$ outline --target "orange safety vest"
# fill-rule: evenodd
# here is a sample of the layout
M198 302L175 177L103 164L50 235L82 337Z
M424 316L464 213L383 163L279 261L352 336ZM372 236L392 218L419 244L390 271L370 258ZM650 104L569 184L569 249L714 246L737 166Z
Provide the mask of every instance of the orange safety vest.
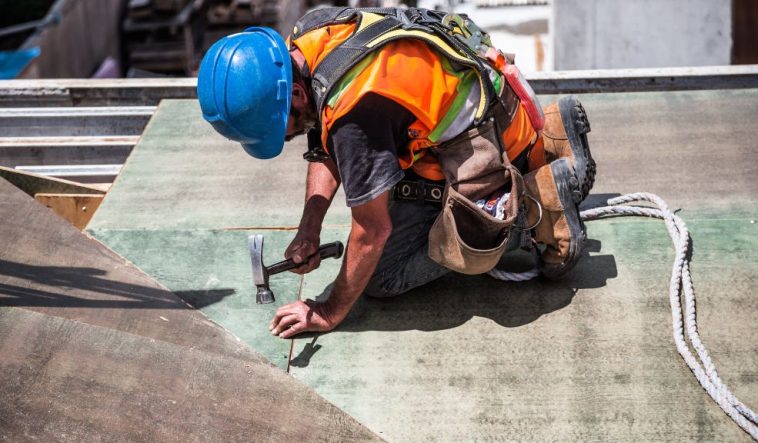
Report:
M465 86L471 87L471 81L452 69L444 57L422 40L405 38L389 42L372 56L358 63L343 76L336 91L331 93L321 111L322 143L325 148L328 133L337 120L350 112L366 93L379 94L403 106L417 118L408 129L410 140L407 153L399 155L400 166L404 169L412 168L418 175L431 180L445 179L435 155L428 155L428 149L439 143L439 131L435 132L443 123L460 116L450 116L451 108L466 98L459 96ZM312 72L328 54L353 35L356 30L356 22L330 24L310 30L290 41L290 44L301 51L309 68ZM532 125L524 106L520 103L509 126L502 133L505 150L509 159L513 160L538 139L538 133ZM462 128L461 133L468 128Z

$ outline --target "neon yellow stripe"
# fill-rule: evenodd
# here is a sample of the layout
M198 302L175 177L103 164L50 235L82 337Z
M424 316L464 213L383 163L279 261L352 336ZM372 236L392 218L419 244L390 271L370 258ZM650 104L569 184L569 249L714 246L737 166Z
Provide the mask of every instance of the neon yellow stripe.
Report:
M417 30L409 30L397 29L381 35L366 45L369 48L382 44L385 40L399 36L417 38L428 41L435 44L441 49L450 57L463 64L471 65L474 63L467 58L459 54L442 39L440 37Z
M457 120L461 113L463 106L471 92L473 85L472 71L468 71L462 75L456 75L459 79L459 83L456 89L456 96L445 115L429 135L428 139L434 143L437 143L439 139L450 126L453 122ZM452 74L452 68L446 59L442 65Z
M336 103L353 80L378 56L379 52L375 51L348 71L339 81L332 90L333 91L328 98L327 105L333 108Z
M361 17L360 24L359 28L355 32L356 34L364 29L370 25L380 20L384 19L384 17L378 14L374 13L367 13L363 12L365 13L361 13Z

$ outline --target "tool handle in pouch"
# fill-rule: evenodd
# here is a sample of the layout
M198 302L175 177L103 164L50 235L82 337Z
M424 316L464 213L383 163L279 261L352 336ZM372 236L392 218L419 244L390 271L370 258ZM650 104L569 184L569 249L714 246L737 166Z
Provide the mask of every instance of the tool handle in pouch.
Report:
M344 245L339 241L321 245L319 248L317 253L320 257L322 259L334 257L335 258L340 258L344 251ZM272 265L267 268L268 274L269 276L296 268L309 261L312 256L305 259L303 263L295 263L291 258Z

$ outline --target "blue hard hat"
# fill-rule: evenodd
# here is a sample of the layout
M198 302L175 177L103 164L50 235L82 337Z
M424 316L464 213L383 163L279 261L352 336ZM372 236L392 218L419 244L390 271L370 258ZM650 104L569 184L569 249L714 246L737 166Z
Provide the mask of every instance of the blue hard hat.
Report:
M216 42L207 52L202 60L198 76L197 93L203 116L220 133L230 139L240 142L247 153L257 158L264 159L272 158L280 154L283 148L291 100L292 82L292 66L286 43L278 33L272 29L263 27L251 27L243 32L227 36Z

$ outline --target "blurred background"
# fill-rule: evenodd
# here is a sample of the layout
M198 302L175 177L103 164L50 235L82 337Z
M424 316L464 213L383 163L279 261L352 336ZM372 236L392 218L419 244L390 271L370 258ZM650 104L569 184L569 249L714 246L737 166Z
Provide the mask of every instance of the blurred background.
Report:
M0 78L64 78L177 77L194 76L204 51L221 36L255 25L271 26L286 36L300 16L310 9L325 6L416 6L466 14L491 34L496 45L505 52L515 53L517 63L525 73L541 71L753 64L758 61L758 0L403 0L96 0L0 0Z

